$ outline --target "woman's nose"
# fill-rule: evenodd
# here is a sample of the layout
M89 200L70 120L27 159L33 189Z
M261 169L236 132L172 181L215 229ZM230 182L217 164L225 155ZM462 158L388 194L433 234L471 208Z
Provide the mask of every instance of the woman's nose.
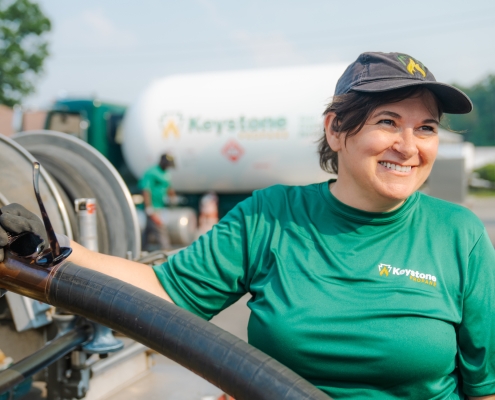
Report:
M406 159L408 159L418 154L418 150L416 140L416 138L414 134L414 130L410 128L407 128L402 131L400 135L397 135L396 140L392 148L399 153Z

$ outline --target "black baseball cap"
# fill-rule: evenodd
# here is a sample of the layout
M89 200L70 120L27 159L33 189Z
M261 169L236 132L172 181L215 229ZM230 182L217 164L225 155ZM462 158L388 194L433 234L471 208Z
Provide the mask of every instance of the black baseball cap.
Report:
M336 86L335 95L341 95L352 91L369 93L374 92L383 92L411 86L423 86L435 94L441 104L444 113L461 114L469 113L473 107L472 103L468 96L460 90L448 84L437 82L434 76L421 62L406 54L398 53L367 52L360 54L356 61L349 65L338 81Z
M175 160L173 156L169 154L165 153L161 155L159 165L163 168L174 168L175 166Z

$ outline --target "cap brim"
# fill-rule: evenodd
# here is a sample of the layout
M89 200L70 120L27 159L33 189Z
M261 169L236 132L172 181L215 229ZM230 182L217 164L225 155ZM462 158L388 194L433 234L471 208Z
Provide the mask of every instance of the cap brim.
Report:
M444 84L439 82L423 81L407 79L397 80L384 80L369 82L365 82L359 85L352 87L351 91L366 92L383 92L411 86L424 86L433 92L441 103L443 112L453 114L466 114L473 110L473 105L469 97L460 90L450 85Z

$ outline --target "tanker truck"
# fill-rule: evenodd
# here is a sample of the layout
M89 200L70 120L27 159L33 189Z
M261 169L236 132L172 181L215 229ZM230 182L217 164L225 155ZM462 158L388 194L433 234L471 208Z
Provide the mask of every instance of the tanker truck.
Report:
M132 192L138 193L136 181L148 167L156 163L163 152L173 154L177 168L171 171L172 184L176 191L185 198L189 206L197 208L200 197L206 192L215 191L219 198L219 216L223 215L239 201L245 199L255 190L278 183L294 185L307 184L328 179L328 175L319 169L315 143L322 133L322 112L332 96L336 81L345 69L345 64L176 75L154 81L139 95L134 103L128 108L91 99L62 99L57 101L47 116L46 129L68 133L86 141L108 158L123 177Z

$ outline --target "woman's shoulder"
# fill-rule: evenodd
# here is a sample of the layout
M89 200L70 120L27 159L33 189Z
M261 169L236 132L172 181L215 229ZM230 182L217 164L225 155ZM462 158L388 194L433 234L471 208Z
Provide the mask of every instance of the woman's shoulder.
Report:
M470 227L483 230L484 226L480 219L468 208L466 206L454 203L427 195L423 193L418 193L419 199L419 205L421 210L428 214L431 219L437 221L443 221L451 224L463 226L465 228Z

